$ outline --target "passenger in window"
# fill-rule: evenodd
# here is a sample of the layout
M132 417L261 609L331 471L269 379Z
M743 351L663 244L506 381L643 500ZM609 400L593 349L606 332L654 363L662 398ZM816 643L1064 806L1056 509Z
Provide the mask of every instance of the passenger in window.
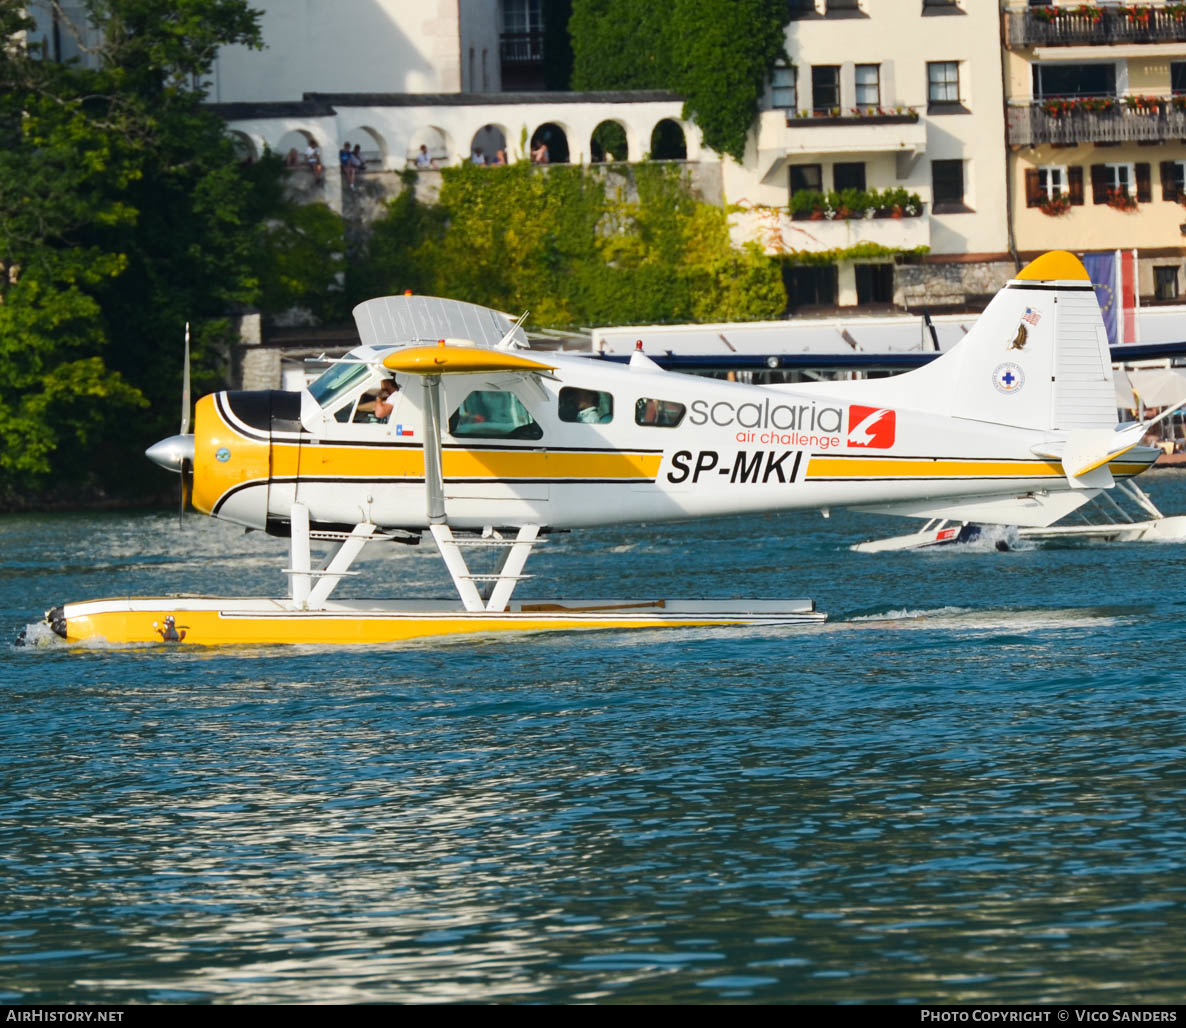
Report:
M612 398L611 394L589 389L567 387L561 390L559 400L559 416L562 421L590 424L602 424L612 422Z
M599 405L599 394L589 390L579 390L577 400L577 418L578 422L589 424L597 424L602 423L604 419Z
M672 401L659 400L645 397L637 399L635 410L635 421L639 426L669 427L675 428L682 422L686 409L685 405Z

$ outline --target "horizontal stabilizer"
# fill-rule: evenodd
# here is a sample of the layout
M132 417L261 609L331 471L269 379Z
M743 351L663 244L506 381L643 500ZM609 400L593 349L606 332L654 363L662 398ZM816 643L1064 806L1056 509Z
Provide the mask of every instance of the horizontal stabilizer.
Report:
M1119 431L1104 429L1081 429L1070 432L1060 458L1069 483L1073 488L1104 487L1111 484L1110 471L1105 467L1110 461L1127 452L1140 443L1146 429L1145 424L1133 424ZM1099 475L1100 471L1108 471L1108 481L1102 481Z
M970 497L948 501L932 499L902 503L852 507L857 511L922 518L939 518L988 524L1011 525L1027 527L1045 527L1065 516L1098 495L1099 489L1080 488L1073 491L1028 494L1004 498L997 496Z

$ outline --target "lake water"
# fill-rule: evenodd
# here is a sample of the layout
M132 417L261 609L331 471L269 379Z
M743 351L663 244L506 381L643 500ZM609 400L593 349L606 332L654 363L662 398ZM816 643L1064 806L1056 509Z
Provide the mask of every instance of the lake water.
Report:
M533 557L522 595L812 596L832 620L821 628L550 635L377 648L11 648L0 665L0 819L5 840L0 908L0 1002L718 1001L1180 1002L1186 982L1182 929L1186 888L1186 694L1182 544L1118 544L999 552L989 544L877 557L847 551L861 538L910 530L914 522L836 512L831 520L805 515L594 531L563 537ZM272 595L285 589L286 544L190 514L182 533L175 515L93 514L0 518L0 629L9 641L46 606L105 595L190 592ZM345 595L449 595L438 558L428 547L375 549ZM1142 483L1168 513L1186 512L1186 474L1154 471Z

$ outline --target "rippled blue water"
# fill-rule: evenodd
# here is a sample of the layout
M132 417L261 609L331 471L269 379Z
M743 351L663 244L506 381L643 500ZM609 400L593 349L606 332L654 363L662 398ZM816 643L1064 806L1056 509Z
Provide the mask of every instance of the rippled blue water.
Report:
M839 512L828 522L815 515L590 532L566 537L533 559L527 593L599 595L813 596L832 619L824 628L552 635L386 648L209 650L181 647L6 650L2 667L0 1001L973 1001L1180 1001L1186 981L1181 930L1186 889L1186 690L1180 664L1183 545L1126 544L997 552L990 546L876 557L847 552L848 543L912 524ZM284 544L191 515L183 535L165 514L0 518L0 627L10 639L43 608L67 599L177 591L267 594L283 589ZM427 548L378 552L349 584L356 594L447 594L438 562ZM1186 511L1186 475L1146 475L1149 491L1168 511Z

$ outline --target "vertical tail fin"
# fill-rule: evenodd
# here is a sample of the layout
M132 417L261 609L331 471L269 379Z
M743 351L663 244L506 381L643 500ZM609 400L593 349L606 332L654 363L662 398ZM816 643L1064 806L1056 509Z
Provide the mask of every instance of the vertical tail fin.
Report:
M1030 263L996 295L969 333L955 347L927 366L892 380L904 405L953 416L1049 432L1070 432L1082 429L1112 429L1117 419L1107 334L1090 279L1082 263L1068 251L1050 251Z

